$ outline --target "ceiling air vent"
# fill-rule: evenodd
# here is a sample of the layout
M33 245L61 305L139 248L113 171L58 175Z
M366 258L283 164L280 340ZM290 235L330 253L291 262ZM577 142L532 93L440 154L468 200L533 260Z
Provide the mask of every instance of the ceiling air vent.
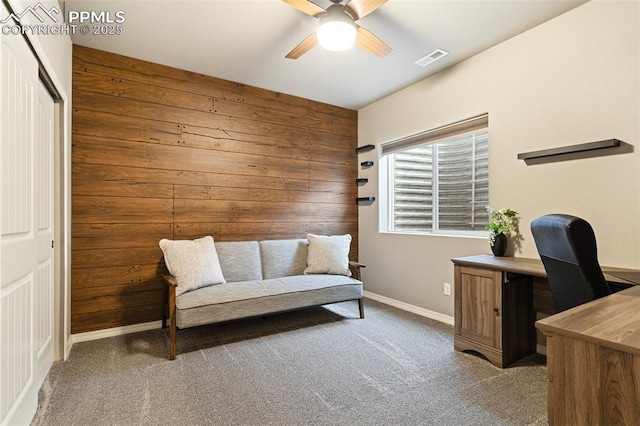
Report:
M442 49L437 49L432 52L414 63L418 65L424 67L440 59L448 54L448 52Z

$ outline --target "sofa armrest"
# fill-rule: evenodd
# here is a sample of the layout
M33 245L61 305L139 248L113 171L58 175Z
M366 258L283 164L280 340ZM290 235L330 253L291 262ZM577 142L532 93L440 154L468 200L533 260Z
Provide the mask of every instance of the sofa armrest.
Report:
M353 273L353 277L358 280L361 281L361 268L363 268L367 266L363 264L358 262L353 261L349 261L349 267L352 269Z
M178 285L177 280L174 276L170 275L163 275L163 280L164 278L165 283L171 287L176 288Z

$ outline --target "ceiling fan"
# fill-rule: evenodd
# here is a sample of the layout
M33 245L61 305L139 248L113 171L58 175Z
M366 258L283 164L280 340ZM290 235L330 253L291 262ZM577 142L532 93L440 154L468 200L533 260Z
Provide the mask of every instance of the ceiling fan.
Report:
M355 45L369 53L379 57L383 57L389 54L392 49L370 32L362 27L358 26L355 22L376 10L389 0L351 0L346 4L342 4L342 0L329 0L334 4L325 9L307 0L282 0L304 13L319 19L318 29L295 47L285 58L297 59L316 45L319 44L327 49L336 51L343 50Z

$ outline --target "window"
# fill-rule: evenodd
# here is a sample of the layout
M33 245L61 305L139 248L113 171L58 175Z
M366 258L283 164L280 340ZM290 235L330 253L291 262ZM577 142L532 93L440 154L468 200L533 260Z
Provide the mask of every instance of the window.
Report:
M383 145L381 167L382 176L380 180L386 187L386 198L383 202L382 221L384 231L401 232L425 232L466 233L483 230L488 220L487 212L489 183L488 168L488 117L484 115Z

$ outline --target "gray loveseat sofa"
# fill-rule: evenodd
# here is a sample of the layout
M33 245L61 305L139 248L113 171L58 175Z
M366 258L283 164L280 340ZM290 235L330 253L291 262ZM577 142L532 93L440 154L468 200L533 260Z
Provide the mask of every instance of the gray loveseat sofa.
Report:
M321 274L303 274L307 265L308 243L306 239L291 240L275 240L232 242L215 242L215 248L226 283L209 285L177 295L178 280L169 274L165 276L167 287L163 320L163 329L167 326L165 321L169 318L170 360L176 359L176 329L226 321L351 300L358 300L360 317L364 319L363 291L360 270L364 265L349 261L349 268L353 272L353 276Z

